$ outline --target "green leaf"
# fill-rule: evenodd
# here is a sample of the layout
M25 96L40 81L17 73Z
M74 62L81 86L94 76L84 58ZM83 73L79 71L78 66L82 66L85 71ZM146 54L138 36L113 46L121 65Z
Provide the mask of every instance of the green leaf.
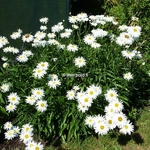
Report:
M3 115L8 116L8 114L5 109L5 107L4 109L1 105L0 108L0 113Z

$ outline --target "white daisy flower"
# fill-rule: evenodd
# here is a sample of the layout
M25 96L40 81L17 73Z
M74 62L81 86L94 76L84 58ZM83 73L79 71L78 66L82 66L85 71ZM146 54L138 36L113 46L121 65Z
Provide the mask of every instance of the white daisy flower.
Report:
M76 98L79 99L83 97L86 93L82 91L76 93Z
M61 84L60 80L58 79L53 80L55 79L48 81L48 85L51 89L52 88L56 89L58 85L59 87Z
M47 70L49 66L48 62L40 62L39 64L38 62L37 68L45 70Z
M73 90L78 91L80 89L79 86L73 86Z
M26 34L22 36L22 38L23 42L27 42L28 43L32 41L33 41L33 35L29 34Z
M123 78L129 81L129 80L133 79L133 75L129 72L124 74L123 73Z
M86 106L80 103L78 103L78 107L77 105L78 110L82 112L82 113L86 113L84 112L88 111L89 107Z
M94 115L94 124L100 124L100 123L105 121L105 117L100 115L96 115L95 117Z
M47 73L46 70L41 69L43 68L36 68L33 70L33 74L34 78L38 78L39 79L43 78L46 73Z
M77 100L79 101L77 102L81 103L81 104L86 106L89 107L91 106L93 101L91 97L90 98L88 94L85 94Z
M43 31L47 30L47 26L40 26L40 29Z
M122 56L126 58L131 59L135 56L135 52L134 51L124 50L122 52Z
M8 59L8 58L3 56L1 59L3 61L7 61Z
M31 96L27 96L25 100L26 102L27 103L31 105L34 105L36 101L36 100L32 94Z
M55 74L50 74L49 77L50 80L57 80L58 78L59 77Z
M94 37L97 38L102 38L108 35L108 32L103 30L104 29L101 29L97 28L99 29L94 29L91 31Z
M17 58L16 58L18 62L27 62L28 61L28 57L24 54L20 54L22 55L17 56Z
M90 45L94 43L95 41L95 37L91 34L89 34L85 36L84 39L83 39L86 44Z
M11 89L10 88L9 84L5 83L3 84L2 84L0 88L3 93L7 92Z
M109 129L107 124L104 120L103 122L95 124L94 125L95 132L99 134L100 135L106 135L108 133Z
M133 38L138 38L141 34L141 27L139 26L130 26L130 28L129 26L127 30L129 34L130 33Z
M20 128L18 126L14 126L13 128L15 136L18 136L20 132Z
M37 31L35 35L33 36L39 39L40 40L46 37L46 33L45 33L41 31Z
M131 134L134 130L134 126L132 125L133 124L128 121L127 120L121 128L119 132L124 133L122 134L127 134L131 135Z
M30 150L34 148L36 144L36 142L32 141L30 141L26 143L26 147L25 150Z
M61 33L60 36L62 38L69 38L71 36L71 32L63 32L65 33Z
M94 86L91 86L87 88L86 92L89 96L90 97L93 99L96 99L97 95L98 97L97 92Z
M79 15L78 13L76 17L77 21L81 22L85 22L88 21L88 15L85 13L79 13Z
M122 31L126 31L128 28L128 26L126 25L122 25L117 28Z
M78 26L73 24L72 27L74 29L78 29L80 27Z
M113 101L109 103L109 106L113 108L115 111L116 112L122 111L123 107L122 101L121 103L118 99L117 99L113 100Z
M42 17L44 18L39 19L40 22L44 24L47 24L49 20L47 17Z
M43 112L47 110L47 105L48 107L47 102L48 101L40 100L38 102L37 100L36 106L37 110L41 112Z
M0 36L0 43L2 48L4 45L5 45L9 43L6 37L2 36Z
M18 48L14 48L13 50L12 48L12 53L14 54L18 54L19 53L19 49Z
M92 43L91 47L96 49L97 48L98 48L102 45L100 44L95 42L93 43Z
M52 39L56 37L55 33L49 33L47 34L48 38Z
M75 91L73 90L69 90L68 92L67 90L67 95L66 96L68 100L73 100L75 97Z
M77 57L79 58L75 58L74 62L75 60L75 66L80 67L78 68L85 66L86 64L86 62L84 58L82 57Z
M27 56L28 57L33 56L33 54L30 50L26 50L22 52L22 54Z
M39 142L40 143L35 143L34 147L33 145L33 150L44 150L44 146Z
M118 95L116 90L112 89L107 90L107 93L105 95L105 99L109 102L114 101L112 100L116 100Z
M57 46L61 44L57 41L58 40L53 39L49 39L48 42L49 45L56 45Z
M6 112L7 110L10 114L10 112L14 112L16 110L17 106L15 104L9 103L6 107Z
M126 115L121 112L117 112L119 113L115 113L114 118L115 121L117 126L120 128L122 128L127 120L127 119Z
M113 116L116 111L114 107L113 109L113 107L109 105L110 106L106 106L104 110L106 114L106 115L111 116L109 115Z
M20 38L21 37L21 33L19 32L14 32L10 35L11 39L15 39L13 40Z
M109 22L113 22L114 18L113 16L106 16L104 17L105 21Z
M24 133L28 132L31 133L33 132L33 126L32 125L28 123L29 124L24 124L21 129L21 132Z
M69 16L69 22L74 24L75 23L77 22L77 16Z
M94 123L94 117L90 116L86 116L85 120L85 124L89 126L89 127L93 127Z
M63 27L62 22L59 22L58 24L51 27L52 32L54 33L62 31L64 29L64 25Z
M15 137L14 130L12 129L10 130L9 130L4 133L5 135L5 139L10 140L11 140Z
M7 130L11 130L13 127L12 122L6 122L4 125L4 129Z
M19 104L20 98L17 93L10 93L8 96L8 101L13 104L15 105Z
M79 51L78 50L78 46L74 44L70 44L67 46L67 50L71 52Z
M120 35L120 36L123 40L124 41L124 45L131 45L134 41L134 40L128 32L122 32Z
M116 128L116 124L114 118L114 116L110 115L106 115L106 122L108 126L108 128L112 130L112 129Z
M20 140L24 142L22 143L28 143L28 142L33 140L33 133L31 132L21 132L20 136Z
M32 89L32 97L33 95L35 99L42 99L43 96L44 98L44 90L41 88L36 88Z
M2 68L7 68L9 65L10 64L6 62L5 63L4 62L2 66L4 67Z

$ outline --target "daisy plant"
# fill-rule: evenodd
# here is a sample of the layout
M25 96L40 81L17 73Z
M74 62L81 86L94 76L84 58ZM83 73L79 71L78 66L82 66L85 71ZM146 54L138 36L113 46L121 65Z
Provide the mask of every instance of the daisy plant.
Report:
M43 149L43 145L34 140L34 133L41 139L48 140L59 136L64 142L73 138L79 139L82 136L86 136L90 134L94 134L103 135L107 134L111 131L115 131L121 134L131 134L134 130L134 119L130 111L134 108L136 109L144 104L144 100L142 101L142 94L140 90L143 85L143 78L150 74L143 71L143 52L140 44L142 32L142 28L137 24L121 24L113 16L99 15L89 15L85 13L81 13L74 16L70 15L68 19L70 24L69 28L65 28L62 21L49 28L48 23L49 19L45 17L40 19L41 26L37 32L25 33L20 29L10 34L11 40L20 40L22 43L22 47L12 47L5 36L0 36L0 48L3 54L1 58L2 64L0 68L2 73L0 73L0 102L2 105L0 110L8 114L7 122L4 125L6 139L10 140L14 138L18 135L21 141L26 145L27 149L34 148ZM17 127L15 133L13 125Z

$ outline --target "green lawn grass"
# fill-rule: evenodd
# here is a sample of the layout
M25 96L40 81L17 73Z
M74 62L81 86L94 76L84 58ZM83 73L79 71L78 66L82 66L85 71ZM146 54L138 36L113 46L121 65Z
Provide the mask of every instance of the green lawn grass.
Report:
M145 107L142 111L141 109L141 113L140 117L136 123L135 127L135 131L131 136L127 135L113 135L99 136L98 138L94 137L89 137L87 138L79 144L78 142L74 141L72 141L66 144L59 143L58 141L52 143L44 149L47 150L150 150L150 110L150 106L147 106L149 107Z

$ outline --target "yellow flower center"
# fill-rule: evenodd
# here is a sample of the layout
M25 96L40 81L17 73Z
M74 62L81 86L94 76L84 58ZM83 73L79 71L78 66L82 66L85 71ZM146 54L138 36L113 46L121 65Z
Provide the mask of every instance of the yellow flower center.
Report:
M125 129L128 129L128 127L129 126L125 125Z
M30 144L30 147L33 147L33 144Z
M27 34L26 33L25 38L29 38L30 36L31 35Z
M37 91L37 95L40 95L41 94L40 91Z
M42 72L40 71L42 70L37 70L38 73Z
M114 112L114 110L112 109L110 109L110 112Z
M102 126L101 124L100 129L103 130L104 128L103 124Z
M129 50L127 53L128 54L130 54Z
M90 38L89 36L88 40L92 40L91 36Z
M136 32L137 32L137 29L134 28L133 31Z
M31 102L33 99L31 96L30 98Z
M80 63L83 61L80 59L79 62Z
M54 80L53 82L54 86L56 83Z
M117 103L116 102L115 107L119 107L119 104Z
M86 98L85 97L84 102L88 102L89 100L90 99Z
M90 95L93 95L95 93L92 91L90 91Z
M110 97L114 97L114 94L112 93L111 92Z
M108 120L108 123L111 124L112 124L112 120Z
M89 122L92 122L92 119L89 119Z
M26 139L29 138L29 135L26 134L25 137Z
M121 121L123 120L122 117L118 117L118 121L122 122Z
M40 106L43 107L45 106L43 102Z
M12 101L15 101L17 99L14 97L12 97Z
M28 127L26 127L26 131L29 131L30 128Z
M39 147L36 147L35 150L40 150Z
M125 38L129 38L129 36L127 35L125 35Z

